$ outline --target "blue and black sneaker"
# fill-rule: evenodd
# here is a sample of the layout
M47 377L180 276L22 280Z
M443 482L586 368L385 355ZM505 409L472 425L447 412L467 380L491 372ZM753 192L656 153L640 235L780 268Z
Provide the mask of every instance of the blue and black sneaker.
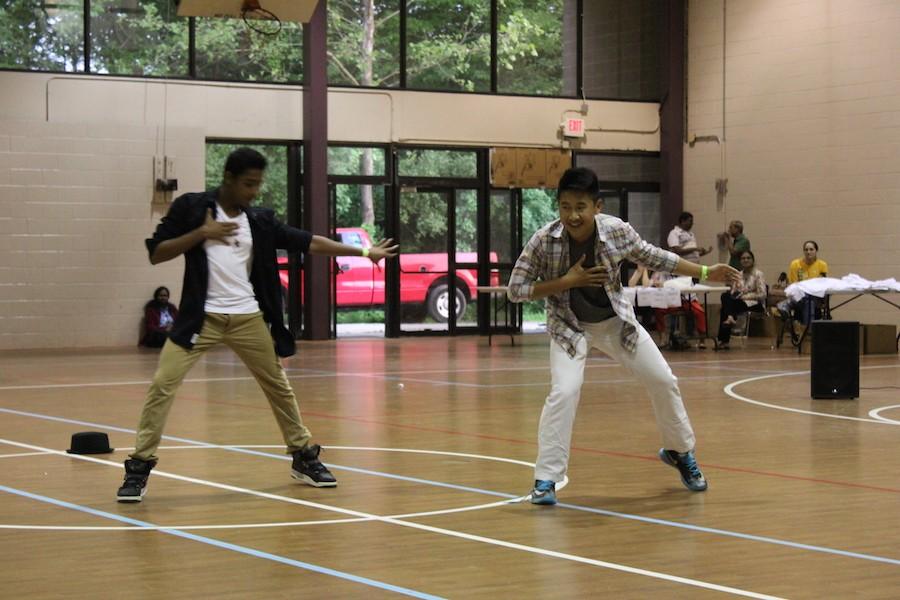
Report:
M531 503L539 505L555 505L557 502L555 487L555 482L547 480L536 480L531 496Z
M667 450L663 448L659 450L659 456L662 461L678 470L681 476L682 483L691 491L705 491L708 485L697 463L692 451L681 453L671 450Z

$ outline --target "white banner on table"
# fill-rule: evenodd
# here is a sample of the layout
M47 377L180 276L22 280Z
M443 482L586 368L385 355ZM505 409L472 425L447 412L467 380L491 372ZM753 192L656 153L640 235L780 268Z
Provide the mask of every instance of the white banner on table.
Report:
M665 287L661 288L651 287L627 288L623 288L625 296L631 301L633 305L645 307L660 308L662 309L681 306L681 295L679 289L672 287Z

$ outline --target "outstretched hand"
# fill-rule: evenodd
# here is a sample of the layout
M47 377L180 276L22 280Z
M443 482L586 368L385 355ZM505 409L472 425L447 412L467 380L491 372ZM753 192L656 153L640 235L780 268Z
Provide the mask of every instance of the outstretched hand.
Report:
M201 229L205 239L210 240L217 240L229 244L228 238L235 235L238 227L237 223L229 222L219 222L215 220L211 207L207 212L205 222Z
M392 239L388 238L381 241L369 248L369 253L368 258L374 263L378 263L383 258L394 258L398 255L399 249L399 245L394 243Z
M701 247L699 251L700 256L703 256L712 252L712 246L710 246L705 248Z
M605 267L601 265L597 265L586 269L582 266L586 258L583 254L578 260L568 271L564 277L569 283L572 288L576 287L599 286L604 285L609 279L609 275Z
M733 285L738 284L741 279L741 275L740 271L724 263L720 263L708 267L708 275L707 279L710 281L724 282Z

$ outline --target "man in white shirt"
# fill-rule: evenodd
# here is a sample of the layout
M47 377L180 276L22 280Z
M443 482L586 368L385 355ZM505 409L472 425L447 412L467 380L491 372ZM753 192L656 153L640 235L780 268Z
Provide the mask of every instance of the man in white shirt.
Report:
M278 249L331 256L365 256L377 264L381 259L397 257L398 247L389 239L367 249L343 244L279 223L271 209L250 206L260 190L267 161L260 153L247 147L232 151L225 164L222 185L217 190L183 195L176 199L150 239L146 241L151 263L156 264L184 255L185 268L180 309L160 355L159 365L148 391L140 420L134 451L125 462L125 479L117 494L118 502L140 502L146 491L147 478L158 459L156 453L176 391L189 370L206 351L221 343L231 347L253 374L269 402L292 460L292 477L315 487L335 487L336 479L319 460L320 445L311 443L312 435L302 421L296 399L279 358L293 355L296 350L292 334L284 327L281 292L276 253Z
M700 257L712 252L712 246L705 248L702 247L698 248L696 239L694 234L691 230L693 225L693 215L688 212L683 212L679 215L678 224L670 232L667 239L667 243L669 250L684 259L691 262L699 262Z

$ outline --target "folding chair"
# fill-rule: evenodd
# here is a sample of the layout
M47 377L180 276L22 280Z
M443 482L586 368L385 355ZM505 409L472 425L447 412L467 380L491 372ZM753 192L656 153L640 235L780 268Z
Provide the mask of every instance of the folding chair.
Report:
M767 317L769 313L768 297L769 287L770 286L766 285L766 293L765 298L761 301L762 311L748 311L743 313L736 318L736 322L732 327L732 337L737 337L741 338L741 347L745 346L747 337L749 337L750 326L752 321L764 321Z

